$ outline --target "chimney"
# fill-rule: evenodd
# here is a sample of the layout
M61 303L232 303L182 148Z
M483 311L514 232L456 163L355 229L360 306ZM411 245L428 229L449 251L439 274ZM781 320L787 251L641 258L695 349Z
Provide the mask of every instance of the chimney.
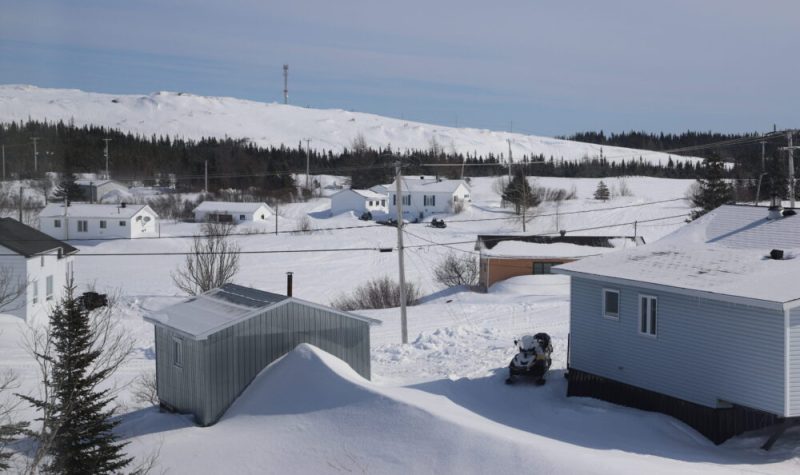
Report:
M288 297L292 297L293 284L293 271L292 273L291 271L286 273L287 275L287 295Z
M771 204L768 210L768 215L767 219L772 220L779 219L783 217L783 208L780 199L777 194L773 194L771 200Z

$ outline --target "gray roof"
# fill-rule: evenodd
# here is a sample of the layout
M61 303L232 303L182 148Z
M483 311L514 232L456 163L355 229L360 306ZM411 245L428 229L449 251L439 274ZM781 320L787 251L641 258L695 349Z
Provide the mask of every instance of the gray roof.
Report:
M5 247L25 257L30 257L35 255L60 249L64 255L73 254L79 252L76 248L62 241L56 239L36 229L26 225L12 218L0 218L0 245Z
M233 284L226 284L221 287L190 298L180 303L165 308L146 317L145 320L157 325L165 326L195 339L203 339L235 324L260 314L266 309L275 307L291 301L303 305L327 310L372 324L379 324L379 321L347 312L343 312L299 299Z

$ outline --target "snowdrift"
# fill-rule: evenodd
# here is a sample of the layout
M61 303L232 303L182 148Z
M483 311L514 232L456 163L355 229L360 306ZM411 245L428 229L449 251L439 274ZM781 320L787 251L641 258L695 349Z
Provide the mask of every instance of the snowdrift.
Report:
M93 93L70 89L48 89L24 85L0 85L0 122L33 120L72 121L79 126L94 124L146 136L167 134L194 140L206 137L247 139L261 146L298 146L304 139L311 138L310 148L337 152L350 147L356 137L363 137L368 146L375 148L390 146L395 150L428 150L434 145L450 153L493 155L508 154L508 139L515 158L543 154L546 158L576 160L603 155L611 161L639 159L666 164L670 156L663 153L616 147L610 147L538 136L493 131L482 129L447 127L336 109L314 109L281 104L257 102L226 97L209 97L173 92L158 92L147 95L122 95ZM700 159L672 156L675 161Z

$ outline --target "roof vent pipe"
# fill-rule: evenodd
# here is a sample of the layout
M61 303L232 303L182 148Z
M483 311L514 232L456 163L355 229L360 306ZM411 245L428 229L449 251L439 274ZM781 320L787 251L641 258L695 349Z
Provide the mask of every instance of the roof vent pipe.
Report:
M292 273L291 271L286 273L287 275L287 295L288 297L292 297L293 285L293 271Z
M771 204L768 210L768 215L767 219L772 220L779 219L783 217L783 209L780 198L776 194L772 194Z

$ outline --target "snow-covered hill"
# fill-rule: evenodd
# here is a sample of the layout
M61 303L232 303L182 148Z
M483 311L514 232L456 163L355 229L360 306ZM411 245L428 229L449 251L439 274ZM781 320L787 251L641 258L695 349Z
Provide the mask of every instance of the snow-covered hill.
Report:
M484 129L446 127L336 109L314 109L281 104L257 102L226 97L208 97L182 93L160 92L144 95L120 95L93 93L69 89L47 89L24 85L0 85L0 123L25 120L72 121L77 125L101 125L148 136L165 134L191 139L206 137L220 137L245 138L261 146L296 146L306 139L311 139L310 148L337 151L351 147L356 137L363 136L368 146L376 148L390 146L396 150L429 149L435 145L445 151L486 156L490 154L507 156L510 139L513 158L543 154L547 158L574 160L601 156L601 147L597 145L538 136L492 131ZM665 164L669 156L663 153L615 147L602 147L602 155L612 161L638 159ZM673 160L698 160L675 156Z

